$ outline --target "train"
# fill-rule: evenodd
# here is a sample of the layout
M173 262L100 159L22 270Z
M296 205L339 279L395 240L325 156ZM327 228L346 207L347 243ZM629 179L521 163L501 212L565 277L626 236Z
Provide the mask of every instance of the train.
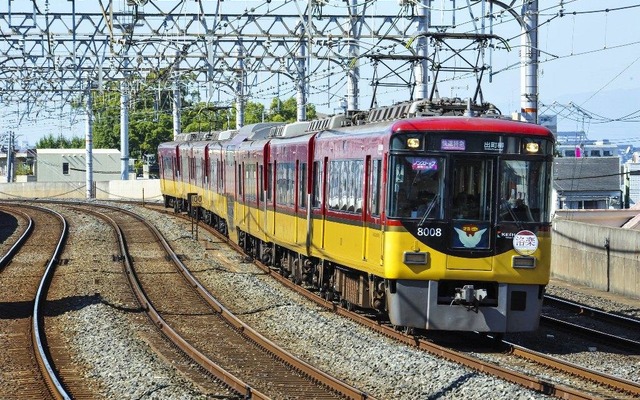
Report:
M160 182L165 207L188 213L214 227L244 249L247 254L341 306L383 314L392 325L405 330L471 331L500 334L536 330L550 273L551 183L555 140L551 131L539 125L506 119L486 103L478 104L417 100L357 113L341 114L318 120L285 124L263 123L248 125L240 129L196 135L187 133L158 147Z

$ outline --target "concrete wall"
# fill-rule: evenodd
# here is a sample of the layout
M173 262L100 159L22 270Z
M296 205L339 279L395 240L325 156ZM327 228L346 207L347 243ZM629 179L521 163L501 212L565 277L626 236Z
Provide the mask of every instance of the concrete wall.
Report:
M12 200L21 199L34 199L32 198L57 200L60 199L87 199L87 189L84 182L53 182L47 183L33 182L15 183L0 183L0 199L8 199ZM160 180L156 179L149 180L129 180L125 181L117 180L99 182L95 182L95 198L101 200L143 200L151 202L162 202L162 197L160 187Z
M603 226L580 222L563 220L555 220L553 224L552 241L552 276L569 282L640 299L640 231L634 230Z

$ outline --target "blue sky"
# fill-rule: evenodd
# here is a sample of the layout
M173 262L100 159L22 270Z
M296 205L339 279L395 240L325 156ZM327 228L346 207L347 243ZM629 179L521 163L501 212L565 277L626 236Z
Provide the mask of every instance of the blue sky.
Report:
M628 6L638 6L638 1L617 0L613 1L579 0L565 2L565 16L556 18L539 28L539 45L542 52L540 56L539 87L540 113L555 111L560 113L558 119L559 131L585 130L591 139L609 139L616 142L631 141L640 147L640 6L617 11L613 9ZM493 102L505 95L509 98L502 110L516 111L519 103L519 71L512 71L495 75L490 89L486 91ZM541 0L539 7L541 11L540 24L557 14L559 2ZM626 122L604 122L610 119L618 119L635 113L635 117ZM572 14L573 11L594 11L587 14ZM558 103L551 109L542 105L552 105ZM514 61L510 58L504 65ZM494 69L499 69L500 65L494 65Z
M606 138L617 143L633 143L640 147L640 9L637 0L539 0L539 45L540 49L539 88L540 113L559 113L558 124L561 131L585 130L591 139ZM510 40L512 51L495 51L490 55L494 74L492 82L484 79L483 90L485 100L494 103L507 115L520 109L519 39ZM16 131L22 137L17 140L33 143L45 134L84 135L84 118L62 113L58 118L35 121L24 121ZM439 85L441 95L471 96L474 82L453 81ZM512 21L496 27L496 34L508 38L517 36L520 28ZM246 1L242 2L224 1L225 7L243 7L263 4L265 1ZM4 128L17 124L15 113L5 109ZM366 96L369 89L363 81L361 88L363 95L360 101L360 108L368 107L371 98ZM379 7L397 7L398 0L378 0ZM389 92L385 95L395 101L407 100L398 93ZM328 96L310 97L311 102L323 102ZM334 106L318 107L321 112L334 112ZM454 4L449 0L435 0L434 4ZM564 9L564 16L558 16L561 3ZM467 2L458 0L455 4L460 7ZM625 122L608 122L625 118ZM330 0L330 4L343 1ZM168 4L167 0L161 0L160 3Z

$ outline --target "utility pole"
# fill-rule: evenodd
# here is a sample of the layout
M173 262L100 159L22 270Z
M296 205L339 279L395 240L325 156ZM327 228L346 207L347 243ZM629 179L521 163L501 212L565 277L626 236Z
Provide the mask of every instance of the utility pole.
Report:
M244 50L242 38L239 38L238 43L238 68L236 72L236 87L235 91L236 99L236 130L244 126L245 116L245 96L244 92L245 88L245 75Z
M307 73L306 69L307 61L307 52L308 38L306 37L307 33L307 29L310 29L312 4L313 0L308 0L307 11L299 25L300 27L300 36L299 45L296 57L296 71L297 93L296 97L297 109L297 121L306 121L306 110L307 94L306 89Z
M86 199L89 200L96 197L93 191L93 177L92 136L93 135L92 104L91 81L89 80L87 84L86 93L86 102L85 107L86 119L85 132L86 176Z
M129 168L129 104L130 100L129 95L128 76L127 74L121 82L120 87L121 92L120 95L120 124L121 156L121 180L128 180Z
M359 88L358 86L360 77L359 60L359 19L361 18L358 11L358 0L349 0L350 31L349 48L349 57L352 61L351 67L347 71L347 111L356 111L359 107Z
M416 78L416 99L428 99L428 59L427 59L429 50L428 45L428 37L425 35L421 35L417 41L416 50L418 58L418 62L415 73ZM419 19L418 26L418 33L427 33L430 25L430 4L431 0L422 0L422 4L418 9L418 15Z
M14 132L10 131L7 137L7 183L13 183L14 167Z
M538 0L523 0L522 14L523 22L521 26L522 33L521 38L521 51L520 55L521 59L521 115L527 121L533 123L538 123L538 38L537 34L538 14Z
M174 73L172 85L173 93L172 109L173 123L173 137L175 141L181 132L181 96L179 84L179 67L180 59L181 55L179 50L176 50L176 56L174 66Z

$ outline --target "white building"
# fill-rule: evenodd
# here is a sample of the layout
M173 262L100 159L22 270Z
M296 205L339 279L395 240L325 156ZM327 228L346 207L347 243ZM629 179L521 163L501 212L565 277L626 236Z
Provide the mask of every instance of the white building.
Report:
M640 204L640 173L637 175L633 174L629 174L629 200L630 206ZM638 153L634 153L631 160L625 164L629 172L640 171L640 156Z
M37 153L35 165L35 174L37 182L82 182L86 180L86 149L37 149ZM117 180L121 179L121 163L120 159L121 155L120 151L116 149L92 149L92 157L93 181L104 181Z

